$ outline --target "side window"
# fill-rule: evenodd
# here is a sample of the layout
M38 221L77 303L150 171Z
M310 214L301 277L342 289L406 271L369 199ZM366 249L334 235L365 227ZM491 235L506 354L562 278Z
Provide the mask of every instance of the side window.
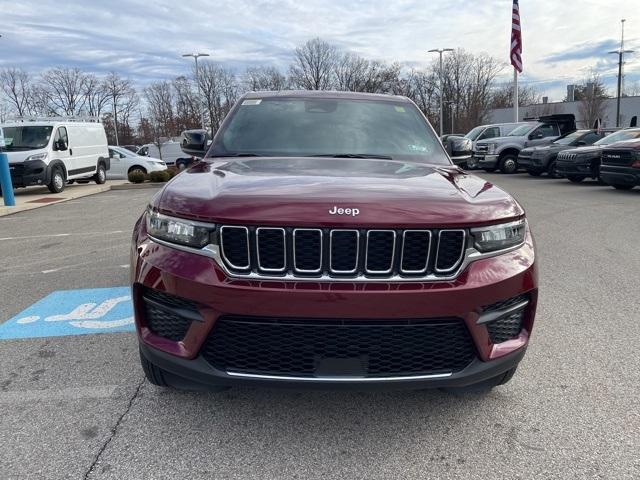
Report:
M59 127L56 132L54 139L54 145L57 145L59 150L65 150L67 149L69 144L68 142L68 138L67 131L65 127ZM65 148L61 148L62 146L61 142L64 142Z
M590 145L604 137L594 132L591 132L582 137L581 141L586 143L586 145Z
M559 136L559 130L556 124L544 124L539 127L533 132L532 137L535 138L543 138L555 136ZM539 135L542 134L542 136Z
M139 155L143 156L147 156L148 154L148 147L143 147L136 153Z
M481 135L478 140L492 138L500 136L500 132L499 127L492 127L485 129L485 130Z

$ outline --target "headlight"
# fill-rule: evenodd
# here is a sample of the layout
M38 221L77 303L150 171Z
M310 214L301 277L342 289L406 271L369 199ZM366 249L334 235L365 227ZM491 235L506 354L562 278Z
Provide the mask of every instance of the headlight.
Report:
M215 230L215 226L178 218L171 217L148 210L146 217L146 221L147 233L151 236L169 242L197 248L201 248L210 243L211 233Z
M493 143L489 143L488 145L487 143L487 153L490 154L494 154L496 150L497 144Z
M29 156L25 161L44 161L47 159L48 155L47 151L42 153L40 153Z
M525 234L526 221L523 219L518 221L504 224L481 227L471 229L471 233L474 238L475 248L481 252L490 252L509 248L523 243Z

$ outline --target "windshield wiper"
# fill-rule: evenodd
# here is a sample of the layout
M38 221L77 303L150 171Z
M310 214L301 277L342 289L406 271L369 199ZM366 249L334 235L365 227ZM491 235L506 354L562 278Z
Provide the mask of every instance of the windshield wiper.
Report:
M235 152L237 153L219 154L213 155L213 158L228 157L257 157L262 156L262 155L254 153L244 152Z
M341 158L350 158L365 159L369 158L374 159L381 159L392 160L392 157L387 155L369 154L364 154L342 153L337 153L335 154L322 154L310 155L310 157L318 157Z

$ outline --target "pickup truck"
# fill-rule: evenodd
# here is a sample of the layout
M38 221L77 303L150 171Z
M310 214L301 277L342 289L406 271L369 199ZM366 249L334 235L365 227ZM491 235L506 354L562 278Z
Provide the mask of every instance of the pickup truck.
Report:
M477 142L474 152L474 157L477 161L478 167L488 172L492 172L499 168L502 173L515 173L518 169L518 156L521 150L528 147L548 145L562 135L576 130L575 118L574 114L559 114L540 117L536 119L530 119L525 123L516 128L506 136Z

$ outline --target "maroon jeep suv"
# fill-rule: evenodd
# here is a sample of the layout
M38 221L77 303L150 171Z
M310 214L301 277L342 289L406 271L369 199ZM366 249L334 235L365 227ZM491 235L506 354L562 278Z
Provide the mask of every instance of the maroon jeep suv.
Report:
M134 308L143 369L151 384L196 389L219 389L238 384L268 385L432 387L488 389L509 381L524 355L533 326L538 292L533 239L522 207L503 190L454 166L425 117L409 99L396 96L326 92L257 92L242 96L218 130L203 161L178 175L156 194L135 227L131 253Z

